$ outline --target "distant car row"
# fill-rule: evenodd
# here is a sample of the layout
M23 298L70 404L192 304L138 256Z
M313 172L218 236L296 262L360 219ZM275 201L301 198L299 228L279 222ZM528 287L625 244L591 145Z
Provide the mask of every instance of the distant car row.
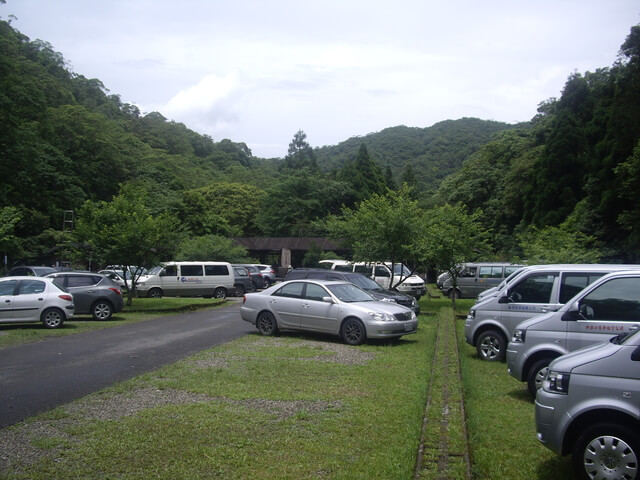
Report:
M0 323L19 323L42 322L46 328L57 328L75 315L91 314L95 320L108 320L125 306L121 291L113 281L103 275L90 272L56 271L45 276L11 276L0 278Z
M500 285L481 294L469 313L465 325L465 341L476 347L479 357L485 360L506 359L508 373L519 381L526 382L529 391L536 397L535 410L537 437L545 446L562 455L572 453L577 479L606 478L639 479L640 474L640 334L640 269L639 265L544 265L524 267L502 281Z

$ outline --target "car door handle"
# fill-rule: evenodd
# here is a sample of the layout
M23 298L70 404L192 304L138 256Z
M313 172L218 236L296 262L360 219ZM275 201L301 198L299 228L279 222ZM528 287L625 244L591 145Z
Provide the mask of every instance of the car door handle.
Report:
M6 302L8 304L12 302L10 301L12 300L9 299L5 300L5 304Z
M303 303L302 306L302 308L310 308L310 304L306 303Z

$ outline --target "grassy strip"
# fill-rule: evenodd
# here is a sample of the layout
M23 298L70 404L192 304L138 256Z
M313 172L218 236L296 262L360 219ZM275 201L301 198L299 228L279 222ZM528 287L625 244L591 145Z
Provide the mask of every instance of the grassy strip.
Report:
M133 305L116 314L108 321L96 321L89 315L75 316L58 329L47 329L40 323L18 324L0 324L0 348L38 341L47 338L57 337L117 326L129 324L156 318L163 315L185 311L215 307L224 304L224 300L214 299L175 297L164 297L159 299L145 298L134 299Z
M473 478L481 479L496 478L507 478L511 480L566 480L572 478L570 459L559 457L541 445L536 438L534 415L534 401L529 395L525 384L518 382L508 374L505 362L485 362L480 360L474 348L466 343L464 337L464 321L457 320L459 351L461 363L467 423L471 453Z
M252 334L116 386L2 432L7 437L29 431L31 455L13 461L4 473L7 479L119 478L124 479L198 479L202 478L283 479L409 479L413 473L435 343L436 325L433 318L421 315L418 333L399 340L349 347L334 339L288 334L273 339ZM115 405L111 411L105 404Z
M429 390L421 450L423 454L422 462L415 478L428 479L438 479L465 480L469 478L468 451L460 376L456 342L455 321L450 305L441 308L438 314L438 331L430 386Z

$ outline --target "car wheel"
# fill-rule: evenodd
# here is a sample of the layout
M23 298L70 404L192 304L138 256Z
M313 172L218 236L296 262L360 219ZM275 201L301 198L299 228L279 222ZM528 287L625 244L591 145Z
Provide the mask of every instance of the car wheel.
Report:
M360 320L353 318L349 318L344 321L341 328L341 337L346 344L353 345L359 345L363 343L366 339L366 332L365 328L363 324Z
M222 287L219 287L214 290L214 295L213 293L214 298L221 299L225 299L227 295L227 293L226 289Z
M264 278L263 284L263 288L269 288L271 284L271 282L269 278Z
M153 288L149 290L148 295L149 298L161 298L163 294L162 290L159 288Z
M252 283L253 291L257 291L258 289L258 285L254 282L252 280Z
M267 336L272 336L276 334L278 330L276 320L272 313L268 312L261 312L258 316L256 322L256 326L258 330L262 335Z
M60 310L56 308L49 308L42 312L41 319L43 324L46 328L53 329L58 328L62 326L65 318L64 313Z
M622 478L632 480L639 478L638 463L640 459L640 438L636 432L626 426L609 423L601 423L586 428L579 436L575 442L572 459L577 479L591 479Z
M242 285L236 285L235 288L235 292L236 296L241 297L245 295L246 291L244 286Z
M459 299L461 298L461 294L459 290L455 289L451 289L448 293L448 297L451 299Z
M484 332L478 337L476 350L479 356L482 360L491 361L498 361L504 358L506 351L506 341L504 336L500 333L494 330L489 330Z
M113 309L111 304L107 301L99 301L95 303L92 307L92 315L95 320L105 321L110 319L112 315Z
M538 389L542 387L542 383L546 375L548 368L548 366L551 361L552 360L548 358L536 361L533 365L529 370L527 374L527 383L528 389L531 395L535 397Z

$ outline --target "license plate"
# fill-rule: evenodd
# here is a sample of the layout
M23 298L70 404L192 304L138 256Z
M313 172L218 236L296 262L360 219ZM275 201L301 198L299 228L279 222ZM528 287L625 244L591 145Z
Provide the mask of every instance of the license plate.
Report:
M408 324L405 324L404 327L405 331L412 331L413 329L412 325Z

